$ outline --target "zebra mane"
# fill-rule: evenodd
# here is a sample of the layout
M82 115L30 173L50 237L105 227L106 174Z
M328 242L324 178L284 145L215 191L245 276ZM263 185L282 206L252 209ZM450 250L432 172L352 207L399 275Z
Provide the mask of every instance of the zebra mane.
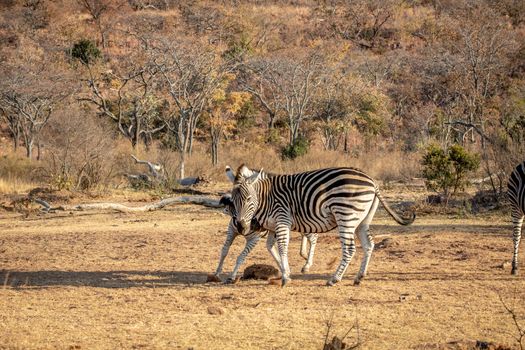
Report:
M260 173L260 171L253 170L251 169L243 163L238 168L235 175L235 179L234 181L235 183L239 183L244 181L254 175Z

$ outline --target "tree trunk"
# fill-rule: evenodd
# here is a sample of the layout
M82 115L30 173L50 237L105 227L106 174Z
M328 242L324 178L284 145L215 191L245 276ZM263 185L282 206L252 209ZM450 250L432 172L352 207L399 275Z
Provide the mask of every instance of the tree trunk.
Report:
M217 166L218 164L218 140L214 138L212 140L211 150L212 158L212 164L213 166Z
M180 156L179 173L179 178L182 179L185 177L185 157L186 159L185 151L183 148L180 152Z
M275 120L275 113L269 113L269 118L268 129L270 130L274 128Z
M42 145L40 141L38 141L37 144L37 161L40 161L41 159L41 151Z
M26 157L31 160L32 159L33 151L33 141L31 140L32 141L27 141L25 146L26 150Z
M19 137L18 133L13 133L13 142L14 152L16 153L18 149L19 145Z
M297 138L298 124L291 120L290 121L290 126L289 139L289 143L292 147L295 143Z
M131 136L132 138L132 142L133 150L136 150L136 146L137 146L140 140L140 131L141 127L140 122L140 118L136 115L135 114L134 121L134 128L133 132Z
M218 165L218 161L219 145L222 132L220 127L217 128L213 127L211 129L210 127L211 148L211 157L213 167Z

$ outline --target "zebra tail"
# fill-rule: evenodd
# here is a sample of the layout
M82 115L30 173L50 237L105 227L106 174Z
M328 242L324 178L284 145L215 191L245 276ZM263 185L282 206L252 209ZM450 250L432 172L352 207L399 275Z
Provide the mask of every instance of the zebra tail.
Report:
M375 192L377 197L385 209L388 213L395 221L401 225L409 225L413 223L416 217L416 215L415 211L412 213L410 217L402 217L397 214L389 205L383 197L380 192L378 187L376 185Z

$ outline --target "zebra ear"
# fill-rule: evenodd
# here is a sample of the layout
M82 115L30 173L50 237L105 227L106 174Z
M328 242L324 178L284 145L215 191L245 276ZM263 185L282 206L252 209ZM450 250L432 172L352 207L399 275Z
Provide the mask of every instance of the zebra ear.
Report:
M235 176L230 166L226 166L226 168L225 169L227 178L233 183L235 182Z
M246 182L250 184L252 184L258 181L262 178L262 170L263 170L262 168L259 172L255 171L253 171L251 176L246 179Z
M248 179L253 176L255 172L250 169L245 165L244 164L240 166L237 172L237 176L242 177L246 179Z

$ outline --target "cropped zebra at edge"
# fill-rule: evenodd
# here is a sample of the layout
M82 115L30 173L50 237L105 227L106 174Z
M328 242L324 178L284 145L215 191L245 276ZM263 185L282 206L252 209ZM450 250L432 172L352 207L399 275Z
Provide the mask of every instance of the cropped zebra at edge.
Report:
M516 167L511 174L508 181L508 189L507 193L511 206L511 214L513 226L513 242L514 246L511 273L515 276L518 272L518 253L521 236L522 226L525 214L525 161Z
M289 280L288 247L291 230L306 234L327 232L337 227L342 247L342 257L340 263L333 276L326 284L333 285L341 280L355 251L354 232L356 232L361 242L364 254L360 269L354 281L357 285L366 274L374 244L369 232L369 226L380 201L388 213L401 225L409 225L415 220L415 213L406 218L400 216L392 210L382 196L373 179L360 170L352 168L334 168L322 169L289 175L275 175L265 178L263 172L254 173L241 164L233 181L232 198L236 212L236 219L239 223L239 227L246 231L249 223L254 217L263 228L275 233L281 263L282 283L283 287Z

